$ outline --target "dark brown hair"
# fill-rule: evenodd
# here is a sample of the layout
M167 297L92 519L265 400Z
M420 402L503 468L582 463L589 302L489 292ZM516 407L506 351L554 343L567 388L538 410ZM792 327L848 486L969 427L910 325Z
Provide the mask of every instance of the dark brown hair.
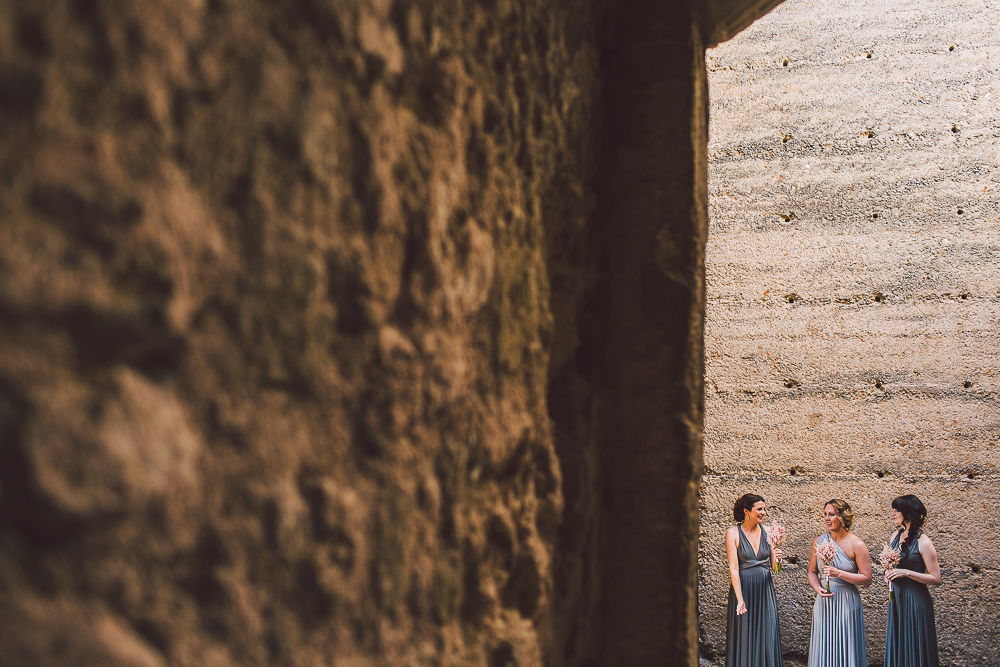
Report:
M924 505L915 495L907 494L894 499L891 504L892 508L902 514L905 520L909 522L909 530L905 539L899 545L899 551L903 553L907 542L913 539L919 532L926 518L926 509ZM900 531L906 529L901 526Z
M736 502L734 506L733 513L734 520L740 522L744 520L744 513L750 511L757 502L763 502L764 498L756 494L748 493L740 497Z

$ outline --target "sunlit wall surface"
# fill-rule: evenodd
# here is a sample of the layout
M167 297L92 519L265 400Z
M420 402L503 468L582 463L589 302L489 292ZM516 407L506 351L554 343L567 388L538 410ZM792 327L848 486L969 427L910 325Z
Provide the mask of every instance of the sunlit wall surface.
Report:
M890 533L889 501L902 493L917 493L930 510L926 529L939 550L944 582L932 590L943 665L1000 664L1000 631L996 624L997 586L1000 582L995 515L1000 503L996 456L1000 432L1000 174L997 163L1000 152L1000 3L994 1L816 2L789 0L730 42L709 51L710 114L708 287L705 464L700 571L703 656L722 663L725 651L725 609L728 580L722 538L735 498L748 490L761 494L790 533L790 563L776 581L786 657L805 661L814 596L805 579L810 543L823 529L818 516L826 499L842 496L858 510L855 530L876 554ZM877 583L863 593L870 663L882 663L888 590Z

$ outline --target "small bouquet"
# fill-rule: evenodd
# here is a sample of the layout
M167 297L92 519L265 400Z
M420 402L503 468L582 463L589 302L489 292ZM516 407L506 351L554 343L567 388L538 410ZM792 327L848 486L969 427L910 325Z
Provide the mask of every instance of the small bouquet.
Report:
M827 541L816 547L816 552L818 557L824 566L829 566L833 564L836 554L836 545L831 541ZM825 589L827 593L831 592L830 585L830 577L827 575L825 583Z
M767 540L772 549L780 547L785 542L787 535L786 529L774 520L767 531ZM775 573L780 573L782 569L782 560L778 559L774 568Z
M896 549L891 548L887 543L883 549L879 557L881 566L885 572L892 570L899 564L901 557L901 553ZM894 601L894 594L892 588L892 582L889 580L889 598L890 602Z

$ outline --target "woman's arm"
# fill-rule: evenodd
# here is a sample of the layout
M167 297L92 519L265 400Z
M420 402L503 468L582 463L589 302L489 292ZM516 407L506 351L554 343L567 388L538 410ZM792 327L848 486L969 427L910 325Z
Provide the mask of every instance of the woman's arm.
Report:
M885 544L891 546L897 534L901 533L901 529L895 531L890 534ZM883 578L887 584L891 581L892 577L889 576L893 569L888 571L884 571ZM899 548L899 547L898 543L896 547L897 553ZM900 538L900 542L903 540Z
M921 535L918 541L918 549L924 561L927 570L925 574L906 569L897 568L889 571L886 576L887 581L905 576L926 585L937 585L941 583L941 573L935 548L930 538L925 535Z
M873 573L870 554L870 551L865 542L859 538L856 538L855 547L855 561L859 570L858 576L864 575L864 578L851 583L864 587L868 587L872 583L873 577Z
M869 550L863 541L855 536L852 541L852 550L855 562L857 564L859 572L855 573L849 572L830 566L824 566L823 569L824 576L834 576L854 585L865 587L869 586L872 580L872 570Z
M809 565L807 578L811 586L818 595L822 597L833 597L833 592L828 593L819 581L818 560L816 552L817 542L819 538L812 542Z
M737 607L736 611L737 615L742 615L747 611L743 596L739 572L739 566L737 554L738 544L738 535L736 527L731 527L726 530L725 541L726 553L732 585L734 590L737 602Z

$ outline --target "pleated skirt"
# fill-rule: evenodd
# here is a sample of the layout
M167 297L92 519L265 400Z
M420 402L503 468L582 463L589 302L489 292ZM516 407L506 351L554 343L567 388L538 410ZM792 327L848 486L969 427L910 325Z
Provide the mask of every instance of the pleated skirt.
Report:
M896 579L893 584L895 600L889 604L886 635L886 646L884 667L938 667L938 649L932 599L926 585L906 579Z
M737 616L735 590L730 586L728 601L726 667L783 667L781 640L778 625L777 606L771 571L766 565L740 570L740 579L747 613Z
M833 597L817 597L814 606L808 656L808 667L867 667L865 635L861 598L856 586L836 579L831 579Z

